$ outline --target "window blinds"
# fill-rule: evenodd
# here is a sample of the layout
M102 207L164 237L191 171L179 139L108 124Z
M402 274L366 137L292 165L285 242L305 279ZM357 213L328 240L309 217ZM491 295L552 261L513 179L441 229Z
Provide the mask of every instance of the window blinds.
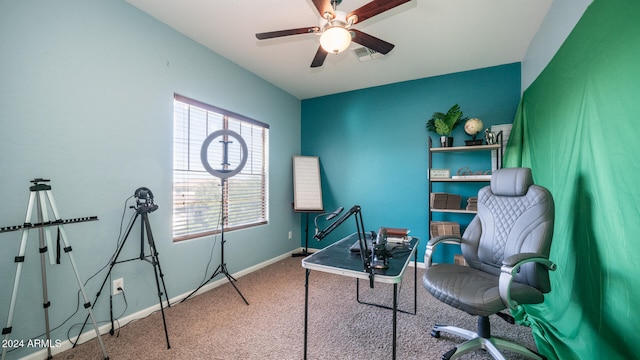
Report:
M224 224L225 231L263 224L268 222L268 125L176 94L174 98L173 183L173 239L177 241L218 233ZM201 162L200 154L202 144L208 135L215 131L224 129L233 131L240 135L247 145L248 152L246 165L238 174L223 181L207 172ZM209 166L223 168L223 147L212 143L209 147ZM238 164L242 155L240 146L228 145L228 163Z

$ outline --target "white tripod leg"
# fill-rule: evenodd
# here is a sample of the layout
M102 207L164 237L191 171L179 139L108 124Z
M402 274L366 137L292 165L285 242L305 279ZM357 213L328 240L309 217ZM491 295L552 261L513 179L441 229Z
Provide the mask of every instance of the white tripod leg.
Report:
M50 189L45 191L38 191L41 207L41 221L44 225L49 222L48 210L46 205L47 203L45 199L45 192L50 201L52 197ZM55 263L55 255L53 250L51 234L50 227L46 226L41 227L41 231L44 231L44 234L49 255L49 263L54 266ZM56 211L54 209L54 219L56 220L60 219L57 215Z
M100 333L98 329L98 326L93 314L91 304L86 294L82 279L81 279L72 253L72 249L67 239L67 235L63 225L59 225L58 227L64 248L63 249L68 256L80 290L84 300L84 306L88 311L94 327L97 339L101 348L104 358L107 359L108 355ZM58 210L51 191L47 191L47 196L55 218L56 220L61 219L58 213Z
M44 194L40 191L38 191L39 196L37 205L38 207L38 222L44 225L39 227L38 231L39 233L39 245L41 269L42 288L43 300L43 306L45 318L45 327L47 343L51 345L51 340L49 316L50 301L48 299L48 294L46 270L45 252L46 252L48 248L45 244L45 234L49 232L45 229L44 222L44 218L46 215L46 206ZM52 359L51 346L47 345L48 359Z
M9 338L12 328L12 323L16 302L20 279L22 270L22 266L24 262L24 257L29 231L27 224L30 224L33 208L35 201L35 192L31 192L30 195L24 226L22 233L19 255L15 258L16 266L16 271L10 304L6 327L1 331L4 336L4 342L6 343ZM3 347L2 352L2 360L6 358L7 347Z
M64 250L68 256L74 272L78 285L83 297L84 301L84 306L87 310L89 314L93 324L95 331L97 339L101 348L101 350L105 359L108 359L108 355L100 333L98 327L97 323L94 317L90 300L87 296L82 280L79 275L75 261L72 253L72 249L67 240L66 232L61 224L59 227L60 234L64 245Z

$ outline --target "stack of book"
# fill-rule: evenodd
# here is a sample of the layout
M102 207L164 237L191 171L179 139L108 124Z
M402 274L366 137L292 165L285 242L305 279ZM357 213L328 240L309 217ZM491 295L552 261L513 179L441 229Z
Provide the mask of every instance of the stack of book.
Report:
M447 205L447 193L431 193L430 198L431 208L436 209L446 209Z
M460 231L460 227L459 223L455 222L442 222L432 221L430 225L430 234L431 238L438 236L445 235L450 235L459 236L461 235Z
M387 242L396 243L402 243L411 240L411 237L407 234L409 234L410 230L403 228L394 228L384 227L379 230L380 232L383 228L387 235Z
M467 205L466 210L471 211L477 211L477 197L470 197L467 201Z
M460 209L461 199L460 195L445 193L431 193L430 197L431 209Z

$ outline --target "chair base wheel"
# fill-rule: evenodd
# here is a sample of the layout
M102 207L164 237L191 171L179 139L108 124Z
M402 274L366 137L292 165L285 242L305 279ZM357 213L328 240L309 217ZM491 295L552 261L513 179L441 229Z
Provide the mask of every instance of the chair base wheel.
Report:
M454 348L450 350L442 355L442 360L449 360L453 354L457 351L457 348Z
M481 337L477 333L464 329L452 326L442 325L435 325L431 331L431 336L436 338L440 337L441 332L461 337L467 340L442 355L443 360L455 359L464 354L479 350L485 350L489 356L496 360L505 360L505 356L501 354L500 350L504 350L516 353L530 359L541 360L546 360L542 355L523 346L499 337L491 337L487 338Z

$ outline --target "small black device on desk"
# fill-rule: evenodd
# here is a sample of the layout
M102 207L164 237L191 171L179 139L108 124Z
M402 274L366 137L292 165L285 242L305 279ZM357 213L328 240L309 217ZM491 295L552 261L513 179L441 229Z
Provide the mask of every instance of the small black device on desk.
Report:
M406 248L407 245L411 238L410 236L407 236L405 240L401 242L395 241L386 241L386 251L390 251L401 248ZM371 248L373 247L373 239L377 237L377 235L374 231L370 231L366 233L367 250L368 256L371 252ZM354 244L349 248L350 252L358 253L360 252L359 241L356 240Z

